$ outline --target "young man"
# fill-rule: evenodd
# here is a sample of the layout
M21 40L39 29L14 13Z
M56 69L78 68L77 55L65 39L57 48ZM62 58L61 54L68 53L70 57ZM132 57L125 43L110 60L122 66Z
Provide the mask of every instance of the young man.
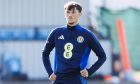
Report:
M46 69L49 75L49 80L54 81L54 84L87 84L87 77L88 77L101 67L101 65L105 62L106 58L105 52L104 51L94 34L86 29L82 28L78 23L78 20L82 14L82 7L76 2L69 2L64 5L65 15L65 16L67 23L67 25L66 26L54 29L50 34L48 38L44 49L42 54L43 56L43 62ZM94 52L95 52L98 57L98 59L96 63L92 65L88 70L86 67L87 63L91 48ZM55 46L55 66L53 71L50 63L49 56L49 55L52 50Z

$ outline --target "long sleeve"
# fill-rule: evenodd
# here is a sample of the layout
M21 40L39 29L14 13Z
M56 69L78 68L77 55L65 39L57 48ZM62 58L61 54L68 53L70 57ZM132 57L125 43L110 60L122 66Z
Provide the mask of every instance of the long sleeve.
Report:
M49 57L50 53L54 47L55 46L54 35L54 31L52 31L48 37L46 43L46 44L43 50L42 55L43 63L45 67L45 69L47 70L49 77L53 72L50 61Z
M91 33L89 38L88 43L89 47L93 50L98 58L98 60L88 69L87 69L89 73L89 76L97 71L103 64L106 60L106 55L103 49L98 40L95 36L95 35Z

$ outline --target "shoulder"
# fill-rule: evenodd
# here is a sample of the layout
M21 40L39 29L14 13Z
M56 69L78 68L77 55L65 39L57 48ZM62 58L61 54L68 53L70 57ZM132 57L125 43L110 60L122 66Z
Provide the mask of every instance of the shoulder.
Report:
M89 28L81 27L81 30L84 34L89 35L93 35L94 34L91 30L87 29Z
M51 30L51 33L58 33L64 29L65 29L65 26L60 26L62 27L57 27Z
M88 39L97 39L96 35L90 30L86 28L81 27L82 31L87 38Z

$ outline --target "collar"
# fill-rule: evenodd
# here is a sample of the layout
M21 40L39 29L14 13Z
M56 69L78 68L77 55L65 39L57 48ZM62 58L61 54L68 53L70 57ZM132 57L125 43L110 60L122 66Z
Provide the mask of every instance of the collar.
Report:
M71 30L75 30L79 25L80 24L77 24L74 26L67 25L67 29Z

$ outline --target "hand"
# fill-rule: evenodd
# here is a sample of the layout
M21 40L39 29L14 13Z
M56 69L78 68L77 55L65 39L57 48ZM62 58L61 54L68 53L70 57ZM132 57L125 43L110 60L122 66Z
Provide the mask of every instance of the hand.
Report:
M85 69L80 71L81 75L82 76L86 78L89 76L87 75L89 75L87 70Z
M56 75L53 73L52 73L49 78L50 81L55 81L56 79Z

